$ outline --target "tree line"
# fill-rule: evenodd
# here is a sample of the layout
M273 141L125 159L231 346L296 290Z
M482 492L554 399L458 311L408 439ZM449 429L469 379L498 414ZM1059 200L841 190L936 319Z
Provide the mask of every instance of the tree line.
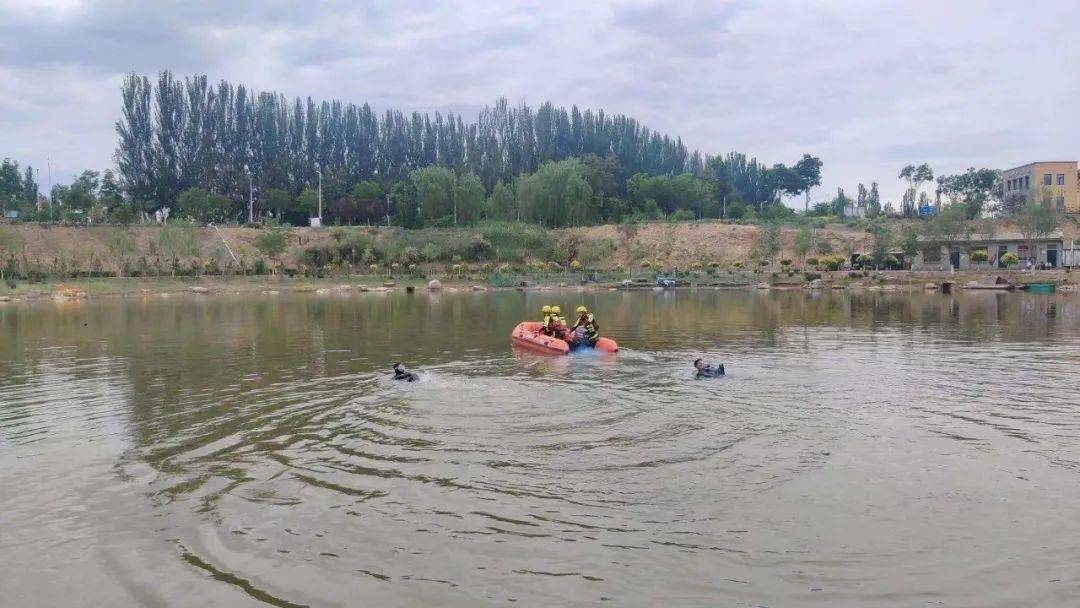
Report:
M547 102L534 109L524 103L513 107L504 98L480 111L476 121L466 122L461 115L388 110L378 114L368 105L285 97L277 92L256 92L224 81L212 86L204 75L178 79L166 70L153 83L148 77L130 74L121 86L122 116L116 127L119 138L115 156L124 202L140 213L165 208L205 220L245 221L250 198L253 212L301 224L314 213L320 184L326 217L337 223L391 222L406 226L468 223L488 216L561 225L615 220L627 215L659 216L677 213L697 217L762 212L785 196L799 195L820 183L821 161L807 154L794 166L768 165L738 153L712 157L688 149L681 139L659 133L622 114L557 107Z

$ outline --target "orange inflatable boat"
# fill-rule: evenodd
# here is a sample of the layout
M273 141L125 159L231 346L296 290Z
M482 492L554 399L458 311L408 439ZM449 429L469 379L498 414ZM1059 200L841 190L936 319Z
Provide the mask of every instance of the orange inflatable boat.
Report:
M526 321L518 324L514 329L511 335L511 341L513 345L540 353L559 355L569 354L572 349L571 345L565 341L555 337L545 335L539 331L544 325L540 322L530 322ZM614 353L618 351L618 345L613 339L600 337L593 348L597 351Z

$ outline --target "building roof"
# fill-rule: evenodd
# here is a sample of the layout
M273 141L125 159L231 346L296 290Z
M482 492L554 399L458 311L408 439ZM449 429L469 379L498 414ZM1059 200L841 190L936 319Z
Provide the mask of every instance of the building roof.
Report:
M1037 161L1003 170L1006 171L1011 171L1024 168L1042 164L1056 164L1071 163L1075 164L1079 161L1073 160L1061 160L1057 161Z
M934 239L923 236L918 237L920 242L986 242L990 243L1001 242L1012 242L1016 241L1025 242L1029 240L1021 232L1002 232L1004 233L986 234L973 233L949 239ZM1061 230L1056 230L1038 238L1033 240L1040 241L1060 241L1065 239Z

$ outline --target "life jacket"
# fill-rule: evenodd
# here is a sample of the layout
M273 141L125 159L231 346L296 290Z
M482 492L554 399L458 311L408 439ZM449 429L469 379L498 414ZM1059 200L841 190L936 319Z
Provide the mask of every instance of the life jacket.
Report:
M591 313L587 313L585 320L584 326L587 332L587 336L590 341L596 340L599 336L596 328L594 315ZM579 324L582 322L579 316Z

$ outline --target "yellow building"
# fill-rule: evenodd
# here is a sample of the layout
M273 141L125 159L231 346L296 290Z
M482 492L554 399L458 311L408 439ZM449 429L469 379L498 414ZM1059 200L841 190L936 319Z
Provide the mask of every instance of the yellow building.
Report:
M1003 193L1006 198L1018 194L1026 197L1028 201L1048 202L1058 211L1069 213L1080 213L1080 183L1078 183L1077 161L1051 161L1032 163L1003 171Z

